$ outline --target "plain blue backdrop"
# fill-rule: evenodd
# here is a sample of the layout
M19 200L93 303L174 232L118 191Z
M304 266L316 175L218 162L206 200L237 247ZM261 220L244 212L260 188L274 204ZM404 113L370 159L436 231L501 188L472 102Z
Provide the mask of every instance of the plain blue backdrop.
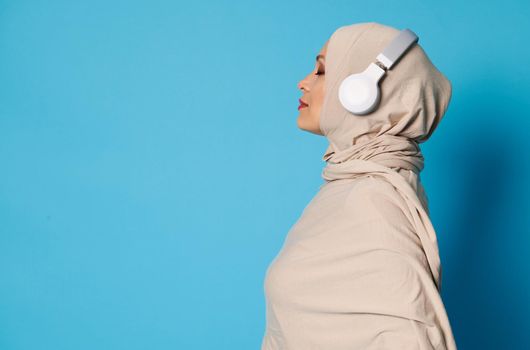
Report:
M452 81L454 94L447 113L432 138L421 146L426 159L422 178L430 200L431 217L438 235L443 268L443 296L459 349L528 349L530 345L530 184L530 129L529 1L486 1L223 1L48 1L0 0L0 350L144 349L259 349L265 325L264 279L266 268L280 249L285 235L323 182L321 175L326 139L297 129L298 82L314 68L314 56L337 27L358 22L374 21L415 31L434 64Z

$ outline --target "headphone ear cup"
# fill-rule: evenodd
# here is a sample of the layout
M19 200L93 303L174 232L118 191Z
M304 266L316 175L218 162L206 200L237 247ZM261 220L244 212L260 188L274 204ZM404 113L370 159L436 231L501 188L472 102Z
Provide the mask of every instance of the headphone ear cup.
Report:
M344 108L354 114L359 115L367 114L376 108L380 100L380 93L377 81L374 81L369 75L362 73L352 74L343 80L339 88L339 100Z

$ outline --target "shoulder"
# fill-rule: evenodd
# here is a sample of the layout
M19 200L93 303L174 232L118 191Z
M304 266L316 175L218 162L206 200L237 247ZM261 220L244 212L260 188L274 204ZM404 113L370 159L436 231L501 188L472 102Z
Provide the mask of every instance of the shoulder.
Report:
M410 222L407 212L408 208L407 204L404 199L393 185L385 179L379 176L373 175L362 178L352 187L345 200L344 207L345 212L350 215L352 214L375 218L394 222L399 221Z
M399 194L394 186L388 181L381 176L373 175L369 175L359 179L351 188L348 195L348 199L353 199L361 197L384 196L390 196L392 197Z

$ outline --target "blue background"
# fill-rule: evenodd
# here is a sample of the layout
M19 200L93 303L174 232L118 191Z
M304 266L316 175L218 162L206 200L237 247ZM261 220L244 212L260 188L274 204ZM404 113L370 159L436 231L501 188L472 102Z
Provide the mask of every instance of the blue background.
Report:
M530 208L529 67L530 3L526 1L367 1L227 1L221 2L133 1L52 1L0 0L0 350L29 349L259 349L265 325L263 284L266 268L280 248L286 234L320 186L326 139L297 129L298 82L314 68L314 56L337 27L358 22L374 21L415 31L432 61L453 83L453 97L448 112L432 138L421 147L427 161L422 176L430 201L431 217L438 234L443 268L443 296L459 349L528 349L530 345Z

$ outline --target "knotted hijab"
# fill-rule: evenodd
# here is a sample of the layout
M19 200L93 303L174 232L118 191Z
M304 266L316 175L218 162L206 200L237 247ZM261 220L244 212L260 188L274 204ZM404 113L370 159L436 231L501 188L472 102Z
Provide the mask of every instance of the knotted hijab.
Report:
M321 175L326 182L370 174L384 177L401 193L413 219L413 224L422 242L436 286L441 290L441 270L436 235L428 216L427 200L418 176L425 165L419 145L430 137L442 119L450 101L452 89L449 80L435 67L418 42L411 46L380 82L381 99L377 109L369 114L362 116L353 115L340 104L338 92L341 81L351 74L363 71L400 31L392 27L373 22L343 26L337 29L330 38L326 54L325 96L320 118L320 129L330 143L322 158L327 163Z

